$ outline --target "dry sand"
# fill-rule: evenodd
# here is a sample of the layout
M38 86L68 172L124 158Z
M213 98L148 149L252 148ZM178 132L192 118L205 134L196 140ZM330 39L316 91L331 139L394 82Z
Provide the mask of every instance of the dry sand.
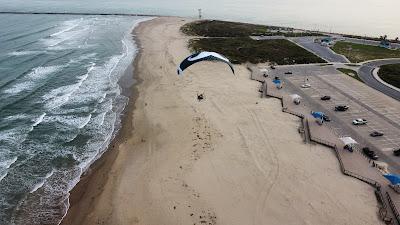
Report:
M273 99L259 99L258 83L249 79L250 72L243 66L235 66L237 76L233 76L227 66L221 63L200 63L189 68L181 78L176 75L176 66L189 52L186 47L188 38L179 32L179 27L187 21L179 18L158 18L141 24L136 30L142 49L136 71L142 82L137 86L139 95L135 103L135 108L127 122L134 126L124 135L128 137L117 145L116 153L108 155L80 188L80 194L74 193L72 207L63 224L98 224L121 225L129 224L160 225L223 224L236 225L325 224L380 224L377 214L377 203L371 187L359 181L341 174L337 160L331 149L315 144L304 144L297 130L300 119L281 112L280 101ZM206 97L201 103L197 101L196 94L204 92Z

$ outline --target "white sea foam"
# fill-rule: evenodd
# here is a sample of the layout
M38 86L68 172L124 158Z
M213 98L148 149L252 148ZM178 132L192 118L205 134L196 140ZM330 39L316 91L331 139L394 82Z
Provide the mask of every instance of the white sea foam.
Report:
M109 57L104 64L105 52L100 53L101 57L95 61L100 64L93 67L91 73L80 75L77 80L63 87L55 86L48 86L54 89L43 96L39 101L45 103L45 107L51 107L64 105L66 107L58 107L51 110L45 109L47 113L42 119L41 124L51 120L68 126L87 129L90 139L84 147L78 151L71 148L79 165L80 169L68 171L67 170L57 171L31 183L30 196L38 195L44 190L51 192L48 196L39 196L41 204L43 199L46 204L37 205L36 210L28 210L35 215L34 221L41 221L51 218L53 222L57 217L41 213L49 211L45 207L52 204L47 204L46 199L52 198L57 201L66 199L66 209L62 213L66 212L68 207L68 192L79 180L81 173L87 169L107 148L115 133L118 128L120 108L124 106L119 100L119 91L118 80L134 56L135 48L127 41L131 38L129 32L123 42L123 53ZM43 39L44 47L54 50L59 49L85 47L92 43L96 43L97 39L89 39L88 34L97 26L92 26L86 17L80 24L74 27L67 24L55 33L47 38L49 42ZM10 85L12 88L17 82L25 84L19 88L24 91L37 86L47 80L49 75L42 78L38 76L25 76ZM80 131L54 123L54 125L62 131L67 130L73 131L71 135L66 135L68 139ZM76 58L77 61L70 60L70 64L77 62L74 66L74 71L78 71L78 66L89 60ZM21 205L21 210L34 204ZM40 120L33 120L29 117L26 121L36 122ZM32 150L40 151L41 145ZM33 221L26 220L26 224L33 224ZM70 77L76 77L77 73L73 72ZM49 147L54 147L52 142ZM105 21L99 19L100 23ZM37 105L42 107L42 103ZM111 111L116 108L116 112Z
M50 75L61 70L63 66L49 66L45 67L37 67L33 69L30 73L21 78L22 82L15 84L11 87L3 91L4 93L11 94L17 94L23 91L28 90L33 88L39 83Z
M30 192L31 193L33 193L43 186L47 180L49 178L54 174L54 170L52 170L49 174L48 172L44 178L42 178L42 179L39 183L35 184Z
M87 39L93 31L92 27L94 22L93 18L87 18L85 19L82 18L66 21L61 25L61 30L53 34L46 38L42 39L43 44L44 43L48 50L61 50L68 49L90 47L81 44L85 44Z
M82 173L82 172L86 171L89 166L97 159L101 156L104 151L101 147L106 148L111 140L113 136L114 130L114 121L111 129L107 129L107 131L109 135L105 140L101 146L93 146L98 149L97 153L92 155L90 159L85 161L81 161L80 165L79 166L81 169L79 175L77 176L70 182L69 191L74 187L79 180L79 178ZM142 22L153 19L154 18L145 18L143 19L137 20L135 24L132 26L132 30L141 22ZM60 224L63 218L64 218L68 211L69 205L69 198L67 198L65 205L66 210L59 223ZM100 127L101 126L103 126L105 120L106 112L104 112L104 113L100 115L101 121ZM126 39L131 39L130 35L127 34ZM133 57L136 51L132 51L132 55L128 55ZM106 95L104 93L100 96L104 96L102 101L103 101ZM131 45L130 49L135 48L132 44ZM129 30L129 34L131 33Z
M26 114L16 114L18 115L14 115L3 118L6 120L12 121L17 120L24 119L28 118L28 115Z
M45 117L46 113L42 113L44 114L41 114L39 118L36 120L32 126L32 127L36 127L38 125L42 122L44 117Z
M0 168L9 169L13 163L14 164L17 161L18 157L16 156L10 159L6 160L0 162Z
M107 93L105 93L100 97L99 102L100 103L101 103L105 100Z
M0 135L0 141L14 141L15 139L15 138L19 132L17 129L9 129L11 130L6 130L1 132Z
M82 117L75 115L52 115L54 116L49 116L45 118L45 121L48 122L57 122L67 126L72 127L78 128L83 127L90 121L91 116Z
M79 58L75 58L70 60L70 64L74 63L78 63L84 60L86 60L91 59L96 57L97 53L92 53L84 55L77 57Z
M16 51L8 53L8 55L13 56L20 56L31 55L36 54L45 53L45 51Z
M13 164L17 161L18 157L16 156L10 159L6 160L0 162L0 181L4 179L7 175L8 174L8 170L11 166Z
M105 117L107 113L108 112L103 112L105 113L100 114L100 121L99 125L103 125L105 118Z
M63 24L63 28L65 28L57 32L50 35L52 37L60 35L73 29L79 26L80 24L83 20L83 18L79 18L81 19L78 19L66 21Z
M91 63L87 70L87 73L77 78L79 79L77 83L70 85L60 87L53 90L43 96L42 98L45 103L47 109L53 109L62 105L66 103L70 99L71 95L77 91L81 86L84 81L88 78L91 72L95 67L95 63Z
M89 114L88 118L87 116L86 118L81 125L78 126L79 129L81 129L87 125L90 121L92 116L92 114Z

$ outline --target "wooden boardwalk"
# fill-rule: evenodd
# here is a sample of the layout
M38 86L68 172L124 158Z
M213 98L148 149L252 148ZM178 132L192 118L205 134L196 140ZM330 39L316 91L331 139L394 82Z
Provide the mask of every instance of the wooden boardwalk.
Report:
M344 145L336 134L331 130L329 126L323 125L319 125L310 114L311 109L303 101L298 105L294 104L290 94L283 89L277 89L272 82L272 78L264 76L262 72L255 66L247 66L251 72L252 70L251 79L262 82L262 97L273 97L282 100L282 111L302 118L302 128L299 128L299 132L303 134L305 141L312 141L329 147L334 150L338 159L342 173L364 182L375 188L375 192L379 205L379 214L382 220L387 224L395 224L400 225L400 218L398 210L400 207L400 194L396 193L389 186L389 182L384 178L379 170L373 166L373 162L367 158L357 149L353 152L343 149Z

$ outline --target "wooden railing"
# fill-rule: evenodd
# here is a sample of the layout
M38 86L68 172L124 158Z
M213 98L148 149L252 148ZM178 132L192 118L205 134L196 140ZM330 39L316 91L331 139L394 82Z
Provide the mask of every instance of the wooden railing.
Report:
M386 196L388 200L390 206L393 212L398 223L400 224L400 216L398 211L390 196L391 195L387 192L386 191Z

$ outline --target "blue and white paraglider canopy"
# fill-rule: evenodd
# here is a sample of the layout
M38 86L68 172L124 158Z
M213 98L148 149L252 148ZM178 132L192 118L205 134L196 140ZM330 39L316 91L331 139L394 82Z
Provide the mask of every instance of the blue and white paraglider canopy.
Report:
M205 52L196 53L188 57L182 61L178 67L177 71L178 75L182 75L184 70L190 66L198 62L205 61L219 61L224 62L229 65L234 75L234 70L232 65L230 61L227 58L220 54L215 52L209 52L203 51Z

